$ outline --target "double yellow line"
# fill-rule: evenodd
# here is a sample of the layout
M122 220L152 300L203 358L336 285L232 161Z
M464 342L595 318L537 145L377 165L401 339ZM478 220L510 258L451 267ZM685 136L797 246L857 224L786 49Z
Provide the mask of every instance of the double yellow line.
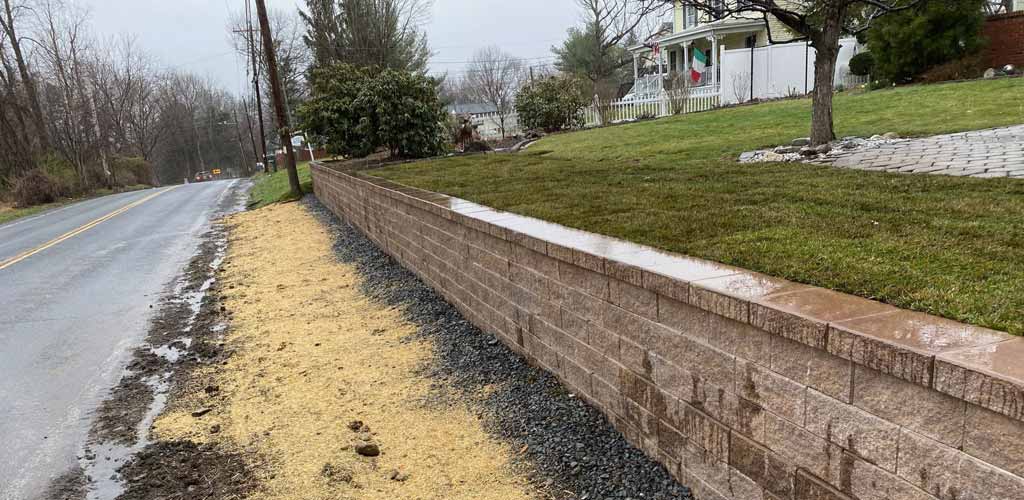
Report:
M172 187L159 191L129 204L57 237L35 248L31 249L6 260L0 261L0 271L26 259L47 249L59 244L100 224L171 190L179 186L172 186Z

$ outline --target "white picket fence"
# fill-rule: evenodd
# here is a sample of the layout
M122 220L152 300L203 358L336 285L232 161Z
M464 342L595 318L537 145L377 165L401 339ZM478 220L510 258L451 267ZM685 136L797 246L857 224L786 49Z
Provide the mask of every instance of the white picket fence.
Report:
M638 96L615 101L598 102L584 109L585 127L593 127L623 122L710 110L721 105L720 89L712 86L703 86L678 90L664 91L654 95Z

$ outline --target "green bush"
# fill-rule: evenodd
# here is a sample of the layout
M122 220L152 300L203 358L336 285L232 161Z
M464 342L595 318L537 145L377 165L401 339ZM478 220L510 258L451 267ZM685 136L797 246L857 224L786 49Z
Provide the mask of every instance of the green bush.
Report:
M419 158L437 155L444 151L447 117L438 96L436 80L425 76L397 70L369 70L345 64L337 64L313 70L311 77L311 97L299 110L300 121L305 130L322 141L331 153L352 157L367 156L381 147L386 147L393 157Z
M879 18L867 34L867 45L875 60L874 77L899 83L913 81L929 69L979 53L985 47L985 40L981 32L984 21L983 11L985 0L950 0L939 2L924 2L912 9Z
M857 54L856 54L850 59L849 64L850 73L859 76L867 76L873 74L875 62L873 54L870 52L862 52Z
M515 106L521 126L527 129L542 129L548 132L583 126L584 122L583 109L588 103L577 80L570 77L561 76L542 79L524 86L517 92Z

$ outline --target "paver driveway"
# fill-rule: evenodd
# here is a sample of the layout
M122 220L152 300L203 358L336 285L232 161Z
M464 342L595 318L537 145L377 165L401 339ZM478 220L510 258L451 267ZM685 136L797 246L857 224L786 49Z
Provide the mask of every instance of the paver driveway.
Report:
M836 151L814 162L839 167L881 171L979 177L1009 177L1024 178L1024 125L935 136L890 143L871 148L846 151Z

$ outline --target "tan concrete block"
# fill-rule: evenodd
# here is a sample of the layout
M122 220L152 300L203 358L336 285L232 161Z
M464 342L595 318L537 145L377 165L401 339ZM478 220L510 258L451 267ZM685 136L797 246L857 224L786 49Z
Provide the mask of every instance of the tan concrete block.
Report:
M896 472L897 446L899 435L899 426L879 418L851 405L841 402L810 388L807 392L807 407L805 428L816 435L838 445L878 466L891 472Z
M682 421L677 428L695 444L708 452L721 461L727 461L729 454L729 429L704 412L686 403L680 403Z
M888 421L907 427L953 447L962 446L965 421L965 402L922 386L861 366L855 366L853 396L854 405Z
M850 497L840 492L828 484L808 473L805 471L801 470L796 473L794 480L794 497L803 500L852 500Z
M626 339L619 338L619 361L624 367L649 379L653 379L653 371L654 367L651 355L647 350L632 342Z
M710 335L707 330L709 313L679 301L664 296L659 298L658 322L669 328L694 338L706 338Z
M914 432L904 429L900 438L900 454L898 468L900 477L926 491L931 495L942 500L1019 500L1024 490L1024 479L987 464L976 458Z
M605 410L615 416L621 416L624 414L623 405L623 398L616 386L596 375L592 378L592 384L594 392L594 397L601 405Z
M637 344L646 349L654 348L655 338L653 329L656 324L622 308L607 303L602 312L602 320L599 324L605 329Z
M689 287L688 283L653 273L645 272L643 274L643 287L665 297L684 303L689 302Z
M592 324L590 324L588 330L588 343L595 349L612 359L619 359L619 335Z
M586 293L594 297L607 301L609 297L609 279L606 275L574 265L563 262L558 262L559 274L559 281L569 286Z
M549 289L551 293L549 300L553 305L559 306L586 320L596 323L600 323L602 319L604 309L609 306L608 302L561 283L552 283Z
M745 399L777 414L794 423L802 424L804 420L806 386L797 383L751 362L739 361L736 365L736 380L737 392Z
M681 460L683 456L683 451L686 445L686 438L677 430L673 428L664 421L658 421L658 443L661 450L676 460Z
M668 415L668 411L666 406L668 403L663 393L655 387L653 383L628 369L621 369L619 379L619 390L625 398L634 402L641 406L646 411L658 417Z
M822 438L818 437L799 426L785 419L768 412L766 418L765 444L767 448L781 456L785 461L794 466L804 468L816 476L834 485L839 477L839 468L842 449Z
M693 401L693 388L692 375L686 370L656 355L652 355L651 358L653 365L653 379L658 388L659 388L675 398L689 401Z
M1019 476L1024 477L1024 422L971 404L967 404L966 427L963 450L971 455Z
M851 361L832 355L825 351L783 337L772 337L771 369L793 380L811 387L832 397L845 402L850 402L853 371L853 365Z
M688 441L681 463L682 467L686 468L690 473L699 478L708 486L724 498L729 498L730 476L730 467L722 458L708 451L692 441Z
M678 366L685 366L698 380L711 384L720 389L730 391L734 386L735 375L734 370L736 357L707 344L660 325L653 325L655 349L659 355Z
M704 328L707 333L709 344L725 352L756 363L766 367L770 365L771 353L771 343L773 336L764 331L747 324L709 313L706 317L707 322Z
M640 268L613 260L606 260L605 265L605 272L609 277L623 281L639 287L643 287L643 274Z
M656 321L658 310L657 295L653 292L637 286L615 279L610 279L610 302L630 312L650 320Z
M759 444L742 435L733 432L730 437L730 446L729 465L759 485L763 486L769 484L766 465L766 458L771 452Z
M720 316L744 323L749 323L749 301L740 299L721 293L701 287L700 284L691 283L689 290L689 295L688 302L693 306L711 313Z
M730 469L729 474L729 491L730 497L734 500L765 500L763 488L750 478L734 469Z

